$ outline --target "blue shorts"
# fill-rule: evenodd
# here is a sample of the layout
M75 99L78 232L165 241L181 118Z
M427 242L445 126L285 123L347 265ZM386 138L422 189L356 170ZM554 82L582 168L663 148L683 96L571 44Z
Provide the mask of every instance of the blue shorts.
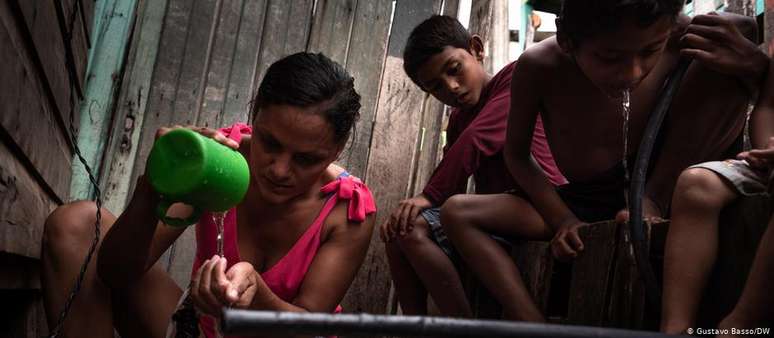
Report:
M448 257L454 260L458 257L453 245L446 235L440 220L440 207L434 207L432 208L425 209L421 212L421 216L427 221L429 229L429 233L428 235L433 242L437 244ZM490 237L500 244L510 245L511 242L502 237L490 234Z

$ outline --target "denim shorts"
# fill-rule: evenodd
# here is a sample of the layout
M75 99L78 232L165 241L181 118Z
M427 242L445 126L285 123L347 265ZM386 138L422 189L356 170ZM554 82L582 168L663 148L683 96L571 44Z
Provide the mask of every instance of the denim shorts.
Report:
M427 221L429 229L429 236L432 241L441 248L441 249L448 257L454 261L459 257L452 243L448 238L444 230L440 220L440 207L434 207L432 208L425 209L421 212L421 216ZM508 245L512 244L506 238L490 234L490 237L500 244Z

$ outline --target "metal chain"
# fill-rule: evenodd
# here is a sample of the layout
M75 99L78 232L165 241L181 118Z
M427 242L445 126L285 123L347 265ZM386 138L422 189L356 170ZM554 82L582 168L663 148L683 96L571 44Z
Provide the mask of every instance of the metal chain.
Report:
M82 155L77 142L74 118L76 112L80 112L80 102L76 103L73 95L77 95L71 91L70 96L70 103L69 107L73 109L70 115L69 124L70 140L72 144L74 152L83 166L94 189L93 200L96 205L96 214L94 226L94 237L74 285L69 293L66 301L55 326L50 332L48 338L56 338L61 332L63 325L77 294L81 289L87 268L95 252L101 236L100 226L102 217L101 213L102 201L100 188L90 166ZM63 38L66 51L65 55L66 59L66 67L68 74L71 90L76 90L77 83L76 78L76 72L70 44L74 27L75 15L80 8L74 8L70 18L70 26L67 30L63 30ZM56 9L60 20L60 26L64 26L62 20L64 16L61 7L57 5Z

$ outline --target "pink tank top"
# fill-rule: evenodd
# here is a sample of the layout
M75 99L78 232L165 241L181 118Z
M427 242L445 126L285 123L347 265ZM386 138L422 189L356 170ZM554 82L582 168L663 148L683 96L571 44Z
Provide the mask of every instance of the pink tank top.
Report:
M321 188L321 193L327 196L323 208L312 223L287 253L278 262L261 274L264 281L275 294L286 302L292 302L296 297L305 275L319 248L323 226L329 214L338 203L343 200L348 201L348 220L354 222L363 222L367 215L376 212L375 204L369 189L359 179L345 172ZM217 253L216 242L217 232L211 214L205 213L196 227L196 238L197 246L196 255L192 270L193 275L205 261ZM241 261L238 249L236 207L227 212L224 222L224 235L223 254L227 259L228 267ZM251 128L243 124L238 124L228 128L220 129L229 137L239 142L242 134L250 134ZM215 322L210 316L200 316L200 326L206 338L215 337ZM342 312L339 305L334 312Z

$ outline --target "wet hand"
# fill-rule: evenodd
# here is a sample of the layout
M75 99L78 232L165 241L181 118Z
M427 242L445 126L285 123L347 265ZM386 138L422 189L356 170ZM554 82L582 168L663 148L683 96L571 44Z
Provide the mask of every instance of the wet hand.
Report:
M682 55L694 58L710 69L726 75L734 76L744 83L747 88L751 90L756 89L764 77L769 63L768 57L759 49L757 45L746 38L735 24L729 18L713 13L705 15L698 15L694 17L680 41Z
M227 262L225 258L216 255L204 262L200 268L194 275L191 282L190 291L193 302L200 311L216 318L220 316L222 307L229 306L244 308L250 305L254 297L257 283L257 274L250 263L243 262L237 263L226 271Z
M555 258L561 261L568 261L576 258L581 251L583 251L584 247L583 243L578 233L578 229L588 225L587 223L577 220L574 221L559 227L550 243L552 253Z
M162 127L157 130L155 137L157 139L167 133L173 130L182 128L189 129L198 133L204 136L211 138L216 141L235 150L239 149L240 145L239 143L227 137L226 135L215 129L204 127L175 125L171 127ZM243 139L242 142L246 142Z

